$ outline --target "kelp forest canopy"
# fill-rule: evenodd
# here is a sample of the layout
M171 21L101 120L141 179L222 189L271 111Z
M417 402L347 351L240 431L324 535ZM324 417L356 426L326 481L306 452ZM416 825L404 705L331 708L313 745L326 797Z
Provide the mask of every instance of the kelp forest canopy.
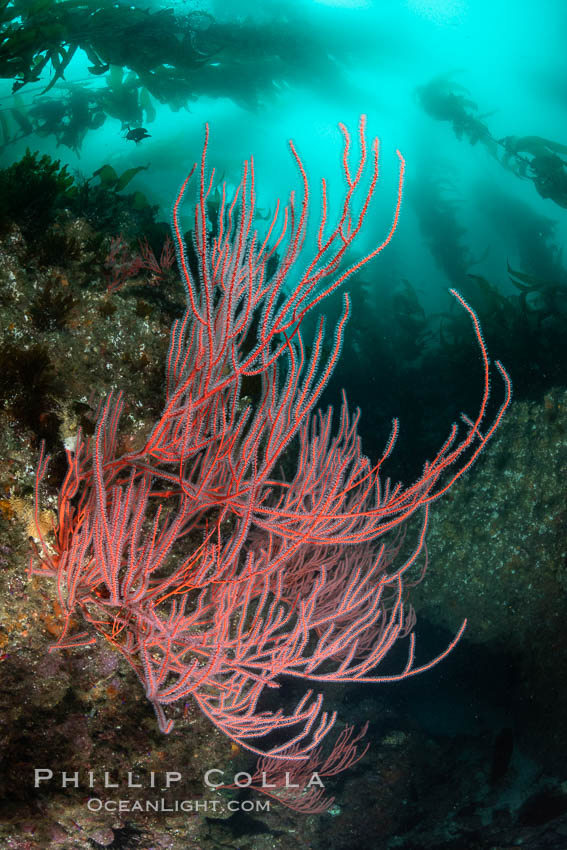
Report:
M343 69L351 48L330 28L320 33L317 27L306 28L295 7L270 6L273 18L265 19L241 16L233 20L218 20L210 11L182 7L158 8L106 0L1 0L0 5L0 78L12 80L13 101L0 110L0 147L34 135L53 138L79 155L86 133L99 129L109 118L118 119L136 143L150 135L140 129L156 120L156 104L166 104L174 111L186 108L199 97L228 98L242 108L255 110L274 99L285 86L323 84L334 91L345 88ZM537 135L507 135L496 139L485 120L492 113L481 114L471 92L454 80L454 73L443 73L416 89L417 100L431 118L451 123L457 138L482 144L500 164L520 178L530 180L541 196L567 209L567 144ZM85 78L67 83L65 75L73 58L82 54L89 60ZM372 45L361 35L359 51L383 53L383 44ZM16 93L36 83L33 100L26 104ZM52 91L58 81L57 98Z
M286 85L323 78L335 89L340 83L340 38L325 31L319 41L298 22L281 14L268 23L256 20L218 21L209 11L175 11L171 8L155 10L113 0L2 0L0 7L0 78L12 79L14 94L33 83L45 83L29 109L18 103L2 112L0 143L7 144L33 133L43 136L56 135L57 142L78 152L87 131L99 129L109 117L121 120L123 127L151 123L156 117L155 102L168 105L174 112L186 107L200 96L228 98L245 109L256 109ZM65 83L65 73L74 57L83 52L89 60L88 75L83 81ZM66 87L58 87L56 99L51 91L58 81ZM104 78L105 85L93 85L97 78Z

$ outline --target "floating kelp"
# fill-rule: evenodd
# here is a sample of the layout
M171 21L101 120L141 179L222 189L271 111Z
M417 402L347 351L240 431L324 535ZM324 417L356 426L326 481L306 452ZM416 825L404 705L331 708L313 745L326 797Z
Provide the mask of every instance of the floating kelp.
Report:
M417 98L424 110L436 120L449 121L458 139L466 138L473 145L480 141L498 162L519 177L531 180L538 193L544 198L548 198L563 208L567 208L567 145L537 136L507 136L497 140L482 120L488 115L478 115L478 105L471 99L467 89L453 81L451 72L435 78L426 85L416 88Z
M57 141L78 153L86 133L101 126L107 116L120 119L123 127L137 127L155 120L155 100L176 111L186 108L199 97L228 98L245 109L255 109L279 96L290 85L345 88L340 58L347 49L337 40L331 52L318 30L298 18L292 18L282 10L270 22L253 20L219 21L205 11L177 15L173 9L152 10L113 0L35 0L16 0L0 5L0 78L12 79L14 93L32 83L44 83L42 95L49 93L57 82L58 94L65 85L70 93L62 97L64 106L58 118L53 117L55 108L41 100L19 114L37 133L56 135ZM82 52L87 55L89 75L106 81L106 87L77 81L70 86L64 80L71 61ZM3 128L4 142L15 141L14 133Z

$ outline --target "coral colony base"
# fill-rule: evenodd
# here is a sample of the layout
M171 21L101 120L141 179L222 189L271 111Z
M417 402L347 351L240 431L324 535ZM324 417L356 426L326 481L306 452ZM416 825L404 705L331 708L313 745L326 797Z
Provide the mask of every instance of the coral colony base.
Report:
M30 572L54 579L66 624L54 648L86 647L101 636L125 657L141 681L164 733L173 727L166 708L192 697L206 716L235 743L261 756L256 770L277 784L286 771L298 782L313 772L331 776L361 757L352 727L343 728L326 760L318 747L335 724L336 713L323 711L323 700L306 683L398 681L430 668L448 655L462 635L465 622L444 652L421 666L414 665L414 612L405 599L409 573L423 551L430 503L445 493L476 459L498 426L511 398L511 381L499 361L495 365L504 382L504 400L493 420L487 414L491 368L476 314L456 291L452 293L470 315L482 357L483 391L477 416L451 428L446 441L409 487L383 478L381 471L397 440L397 420L382 457L373 465L362 453L357 431L358 411L352 416L344 399L335 431L331 412L314 409L337 361L350 308L348 294L328 355L324 354L324 321L319 319L309 353L302 337L303 320L329 295L388 244L398 223L405 163L400 153L399 185L392 226L384 241L366 256L343 269L342 262L362 227L378 181L378 139L367 148L365 116L360 119L358 161L351 165L351 136L342 124L344 192L337 224L329 225L326 180L321 183L321 212L314 248L305 247L311 187L293 141L289 145L303 185L300 197L293 191L283 210L278 200L265 236L255 230L255 175L253 159L244 163L242 181L231 199L224 186L216 220L207 228L208 202L215 178L206 168L208 126L200 166L194 165L173 206L173 234L188 304L184 316L173 324L167 362L165 408L141 450L119 455L118 432L123 396L111 394L100 409L93 439L78 433L75 448L67 450L68 471L60 492L54 539L40 538ZM265 692L280 688L286 676L305 681L305 692L293 709L262 705ZM194 251L189 253L182 234L180 210L194 172L200 176L193 223ZM376 670L397 640L409 636L408 661L400 672L382 676ZM303 798L277 797L301 810L317 811L330 805L319 789ZM49 459L42 448L36 478L36 521L41 487Z

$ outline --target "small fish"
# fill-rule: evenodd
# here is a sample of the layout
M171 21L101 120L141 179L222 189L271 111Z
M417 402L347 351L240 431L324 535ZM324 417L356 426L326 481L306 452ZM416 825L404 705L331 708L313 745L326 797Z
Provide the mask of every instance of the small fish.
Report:
M124 138L128 140L133 140L137 144L143 139L151 137L145 128L138 128L130 129L128 126L128 132Z

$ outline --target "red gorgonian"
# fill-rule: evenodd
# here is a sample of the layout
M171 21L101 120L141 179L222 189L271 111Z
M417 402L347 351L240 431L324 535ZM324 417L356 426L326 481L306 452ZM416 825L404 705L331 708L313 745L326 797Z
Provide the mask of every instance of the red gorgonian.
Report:
M453 292L471 318L482 357L483 391L477 416L451 428L445 441L418 479L406 487L383 478L380 469L396 444L397 421L381 458L375 464L362 454L356 421L344 402L334 431L331 413L314 410L338 358L350 307L348 295L328 354L323 354L324 320L320 318L308 354L302 335L303 320L332 292L386 246L397 228L405 163L400 153L399 185L392 226L385 239L368 255L344 267L343 260L363 224L378 181L378 139L367 146L364 117L360 120L358 161L352 166L351 137L343 125L342 169L346 186L336 224L328 222L327 185L322 181L320 218L314 247L305 245L310 194L307 173L292 141L289 145L301 177L302 193L292 192L283 210L279 202L263 236L255 230L255 176L253 160L245 161L242 179L232 199L224 188L214 227L207 222L207 203L215 176L206 169L208 129L199 168L195 163L173 206L173 234L188 306L184 316L173 324L167 364L165 407L141 451L117 455L117 435L123 401L112 393L101 407L93 439L78 435L61 490L53 542L40 537L31 572L54 578L66 626L54 647L69 648L92 644L100 634L123 654L140 679L164 733L172 728L167 707L192 697L207 717L231 739L259 756L298 762L309 758L335 723L336 714L324 711L322 696L310 688L320 682L385 682L414 675L438 663L460 639L465 623L442 655L420 666L414 666L414 615L403 590L423 549L430 503L447 491L479 455L499 424L511 397L510 379L499 361L495 365L504 382L504 401L493 419L487 416L491 367L476 315L457 292ZM192 176L197 170L198 192L193 221L194 259L190 266L179 214ZM262 699L267 689L278 689L287 676L306 681L304 694L291 710ZM406 666L395 675L382 675L378 667L396 640L410 636ZM36 505L49 458L42 449L36 479ZM79 614L87 630L73 632Z

